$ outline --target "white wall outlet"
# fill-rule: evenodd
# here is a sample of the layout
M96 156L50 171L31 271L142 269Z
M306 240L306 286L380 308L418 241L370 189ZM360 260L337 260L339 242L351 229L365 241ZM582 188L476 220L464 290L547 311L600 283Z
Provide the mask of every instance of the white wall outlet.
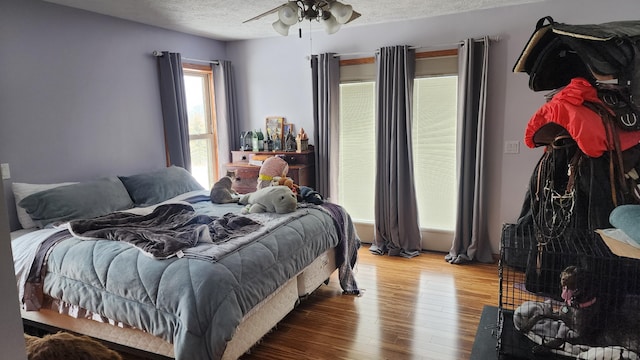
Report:
M3 180L10 179L10 168L8 163L3 163L1 164L0 165L0 171L2 175L2 178Z
M515 141L505 141L504 146L504 153L507 154L518 154L519 152L519 146L520 144L518 140L513 140Z

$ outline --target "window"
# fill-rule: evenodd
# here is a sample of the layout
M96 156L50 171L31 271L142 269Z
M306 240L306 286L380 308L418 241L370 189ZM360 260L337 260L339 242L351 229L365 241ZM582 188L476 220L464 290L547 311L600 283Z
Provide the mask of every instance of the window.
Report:
M344 84L340 85L340 104L339 151L340 155L339 168L338 203L345 207L349 212L354 221L365 222L373 222L374 216L375 162L375 81L364 81Z
M455 225L456 185L456 130L457 108L457 57L454 51L421 53L416 56L416 78L414 84L414 101L412 134L415 184L421 228L446 232L453 231ZM362 223L374 223L375 165L375 66L373 58L341 61L340 110L340 146L338 202L348 210L355 221Z
M218 176L217 171L218 167L217 146L213 89L212 71L209 67L190 64L183 64L186 102L189 126L189 138L193 177L205 188L211 188Z
M457 200L456 177L456 125L457 103L457 76L431 76L414 79L414 102L412 134L415 186L418 208L420 227L424 228L451 231L455 226L455 208Z

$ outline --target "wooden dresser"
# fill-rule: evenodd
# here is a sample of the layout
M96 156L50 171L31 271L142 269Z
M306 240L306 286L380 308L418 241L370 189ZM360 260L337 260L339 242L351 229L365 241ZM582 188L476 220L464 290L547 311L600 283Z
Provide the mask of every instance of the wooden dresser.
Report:
M225 165L226 170L236 171L236 180L233 185L234 190L242 194L256 191L260 165L254 165L250 163L254 156L259 155L263 156L268 155L278 156L284 159L289 165L288 177L292 178L295 184L315 188L315 160L313 150L298 152L286 152L282 151L270 152L236 151L232 151L232 162Z

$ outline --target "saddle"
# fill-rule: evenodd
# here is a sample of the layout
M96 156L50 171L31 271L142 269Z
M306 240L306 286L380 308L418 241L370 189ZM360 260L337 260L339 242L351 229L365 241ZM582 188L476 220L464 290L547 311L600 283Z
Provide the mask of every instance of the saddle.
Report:
M574 77L583 77L595 84L595 80L610 79L617 79L618 84L629 88L629 102L640 107L640 21L619 21L600 24L572 25L555 22L552 17L548 16L538 20L534 31L513 68L513 72L524 72L529 74L529 88L535 91L553 90L567 85Z

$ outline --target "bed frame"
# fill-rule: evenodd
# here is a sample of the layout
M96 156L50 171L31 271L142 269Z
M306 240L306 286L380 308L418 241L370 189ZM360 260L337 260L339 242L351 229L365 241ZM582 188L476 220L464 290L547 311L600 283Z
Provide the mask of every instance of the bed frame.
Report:
M332 273L336 270L335 249L331 248L322 254L296 276L292 278L246 314L239 325L233 338L227 344L223 359L237 359L249 350L297 305L300 298L308 295L328 280ZM23 321L25 325L51 332L62 330L90 336L105 343L113 349L135 354L143 354L147 357L158 359L174 358L173 345L165 340L138 329L120 327L88 319L70 317L51 310L43 309L39 311L29 311L21 310Z

